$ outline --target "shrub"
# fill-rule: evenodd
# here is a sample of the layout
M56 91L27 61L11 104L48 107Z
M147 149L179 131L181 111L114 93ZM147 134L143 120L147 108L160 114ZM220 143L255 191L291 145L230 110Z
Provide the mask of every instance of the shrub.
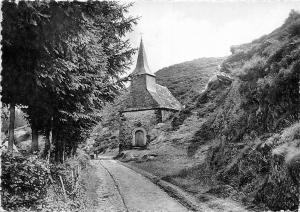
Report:
M89 156L80 148L78 148L74 157L67 158L64 164L51 164L51 170L52 182L47 191L47 195L42 202L40 206L42 210L41 212L56 211L94 211L93 207L95 206L95 198L97 198L96 192L98 183L95 177L96 174L93 167L89 162ZM65 194L62 185L62 181L64 185Z
M239 72L235 74L240 77L241 80L246 81L256 80L257 78L264 77L265 73L264 69L265 65L265 59L260 57L255 56L251 58L251 60L246 61L243 66L241 70L237 71Z
M180 125L184 122L185 119L192 115L190 108L184 108L184 109L180 111L180 112L176 114L172 120L171 125L172 123L172 127L174 130L179 129Z
M300 32L300 19L297 20L297 21L290 25L289 29L288 27L288 31L290 35L291 36L299 36Z
M28 207L34 206L37 202L43 198L46 194L47 185L49 177L49 168L47 167L45 162L39 159L35 156L33 156L26 158L22 156L13 156L6 154L2 154L2 180L1 184L2 188L2 201L4 209L14 209L21 206Z

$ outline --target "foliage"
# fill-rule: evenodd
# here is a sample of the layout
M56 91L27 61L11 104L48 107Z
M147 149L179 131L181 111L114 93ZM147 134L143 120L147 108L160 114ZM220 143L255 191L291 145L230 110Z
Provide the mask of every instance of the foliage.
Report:
M256 40L249 44L245 44L235 48L239 50L225 60L221 67L221 71L227 73L232 76L235 80L230 86L226 85L223 89L220 83L216 89L211 89L194 100L198 101L194 110L201 111L202 116L208 116L207 123L200 127L199 131L207 131L206 127L212 128L214 136L210 139L220 136L225 136L226 141L231 142L237 142L242 141L244 134L254 134L259 135L270 132L275 132L293 123L299 116L299 103L300 99L298 81L299 83L299 36L290 37L292 36L286 33L291 24L286 22L283 26L270 34ZM222 89L225 92L215 92ZM293 20L297 19L294 16ZM242 52L244 56L241 56Z
M3 40L2 41L2 49L3 53L2 58L2 65L3 69L1 73L2 77L1 86L2 84L2 102L9 104L22 104L26 102L30 96L26 95L28 91L32 94L34 87L34 69L31 68L35 62L35 56L38 52L34 47L36 46L32 30L30 30L30 26L34 23L26 20L26 11L25 2L20 2L19 5L5 1L2 7L3 14L2 31ZM25 17L22 19L17 17Z
M287 128L279 134L275 134L267 137L263 136L254 143L246 146L236 157L231 163L230 165L220 170L217 176L220 180L234 186L248 195L246 199L258 204L262 202L269 208L273 210L289 209L293 210L297 208L298 204L297 191L297 185L293 183L292 179L288 171L287 162L291 154L300 150L296 146L300 143L297 139L299 135L299 122ZM233 148L226 147L225 152L233 151Z
M24 111L28 114L28 118L32 128L47 133L52 126L56 157L56 160L61 160L63 151L74 153L78 143L83 141L97 120L97 111L108 101L112 101L119 90L123 86L119 79L119 75L129 66L131 57L135 50L130 47L129 41L124 39L125 34L131 30L136 18L125 16L130 5L121 5L116 2L64 2L46 1L28 2L22 1L18 4L12 1L4 1L3 6L3 63L4 69L2 73L3 77L3 96L6 103L22 104L28 106ZM18 52L18 58L14 56Z
M178 130L179 126L183 124L184 120L192 114L190 108L184 108L184 109L179 112L179 113L174 116L171 123L172 123L172 128L176 130L177 128Z
M98 125L94 128L92 133L91 134L91 139L95 140L95 141L92 148L91 149L92 152L94 152L98 153L106 151L108 148L113 149L118 147L119 139L118 141L119 119L119 114L120 110L125 106L123 104L129 92L125 91L124 91L112 102L105 105L99 114L101 120Z
M12 156L13 155L2 154L2 203L5 210L22 211L88 211L92 209L96 197L90 197L91 189L97 189L98 182L95 180L91 181L89 177L95 177L95 174L89 162L89 156L83 151L78 149L74 158L70 158L63 164L49 164L35 156L26 157L18 155ZM62 187L60 176L63 181L66 192L66 200Z
M252 60L252 68L246 62L242 68L247 74L241 75L241 79L245 81L240 88L241 93L243 96L243 108L249 112L247 113L255 113L253 122L256 123L257 131L259 128L263 132L279 129L289 124L298 117L299 112L298 107L300 99L299 96L299 81L300 53L299 49L300 41L297 36L285 41L273 51L269 53L268 57L261 63L262 59L258 59ZM257 55L252 57L260 58L261 57ZM264 125L260 123L264 121Z
M2 154L2 174L1 179L2 185L2 204L5 209L13 209L21 206L25 206L27 207L37 203L42 200L42 199L46 194L49 177L49 168L44 161L39 159L35 155L28 158L21 156L13 156L6 154Z
M99 184L99 181L93 168L89 162L89 156L83 151L79 148L76 153L74 158L70 158L63 164L56 165L51 167L51 173L53 177L54 182L50 186L48 190L47 194L42 203L38 206L42 211L89 211L94 210L97 203L97 194L96 190ZM60 175L64 183L64 187L66 191L66 197L64 194L62 188L61 182L59 177Z

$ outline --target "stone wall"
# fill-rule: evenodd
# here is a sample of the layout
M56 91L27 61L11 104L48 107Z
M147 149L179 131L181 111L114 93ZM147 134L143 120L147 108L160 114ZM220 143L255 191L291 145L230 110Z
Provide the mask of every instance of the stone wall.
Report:
M149 131L153 128L156 123L157 125L157 119L158 119L156 110L146 110L142 111L138 111L124 112L120 115L120 134L119 132L120 148L121 150L128 149L132 148L132 142L133 138L132 133L134 129L141 127L145 129L147 133L147 144L148 144L150 140L148 135Z

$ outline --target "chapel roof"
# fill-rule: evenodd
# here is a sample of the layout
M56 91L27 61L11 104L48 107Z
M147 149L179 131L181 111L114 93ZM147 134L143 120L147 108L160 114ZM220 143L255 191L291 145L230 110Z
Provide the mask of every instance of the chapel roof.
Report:
M156 91L154 91L148 90L150 94L158 104L159 106L159 108L171 109L175 110L179 110L181 109L181 105L180 103L172 94L168 89L167 87L157 84L156 85Z
M161 85L157 84L155 80L152 80L147 83L147 80L141 82L145 83L146 82L145 86L140 87L141 83L139 86L130 86L130 92L127 97L123 105L126 107L121 111L135 111L153 109L180 110L182 106L181 106L180 102L176 99L168 89L168 88ZM141 76L136 79L140 81L143 77L155 79L156 77L150 70L148 66L146 55L142 39L141 39L137 61L136 67L131 75L136 76ZM131 83L137 83L135 81ZM144 100L147 99L147 101Z
M131 75L135 75L148 74L154 76L156 75L149 69L149 68L147 60L146 54L143 43L143 41L141 38L140 45L137 59L136 68L134 70L131 74Z
M130 91L127 95L126 96L125 101L121 104L123 105L121 110L124 112L127 111L137 111L142 110L157 109L176 110L178 111L182 109L182 105L181 104L172 94L167 87L157 84L155 85L156 89L155 91L151 90L147 90L150 95L154 101L153 104L141 105L136 103L132 98L133 98ZM129 87L129 91L132 88L130 87Z

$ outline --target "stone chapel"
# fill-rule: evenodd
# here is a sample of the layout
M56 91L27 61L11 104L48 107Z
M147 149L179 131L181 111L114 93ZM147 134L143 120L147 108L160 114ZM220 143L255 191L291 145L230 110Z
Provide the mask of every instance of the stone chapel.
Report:
M152 73L148 66L146 55L142 39L141 40L137 60L136 67L133 72L129 75L131 83L129 89L130 91L123 104L123 108L120 112L120 129L119 133L120 149L129 149L135 147L146 147L149 142L149 132L153 126L168 119L172 113L179 111L181 109L181 105L177 99L172 95L168 88L160 85L156 83L156 77L154 73Z

